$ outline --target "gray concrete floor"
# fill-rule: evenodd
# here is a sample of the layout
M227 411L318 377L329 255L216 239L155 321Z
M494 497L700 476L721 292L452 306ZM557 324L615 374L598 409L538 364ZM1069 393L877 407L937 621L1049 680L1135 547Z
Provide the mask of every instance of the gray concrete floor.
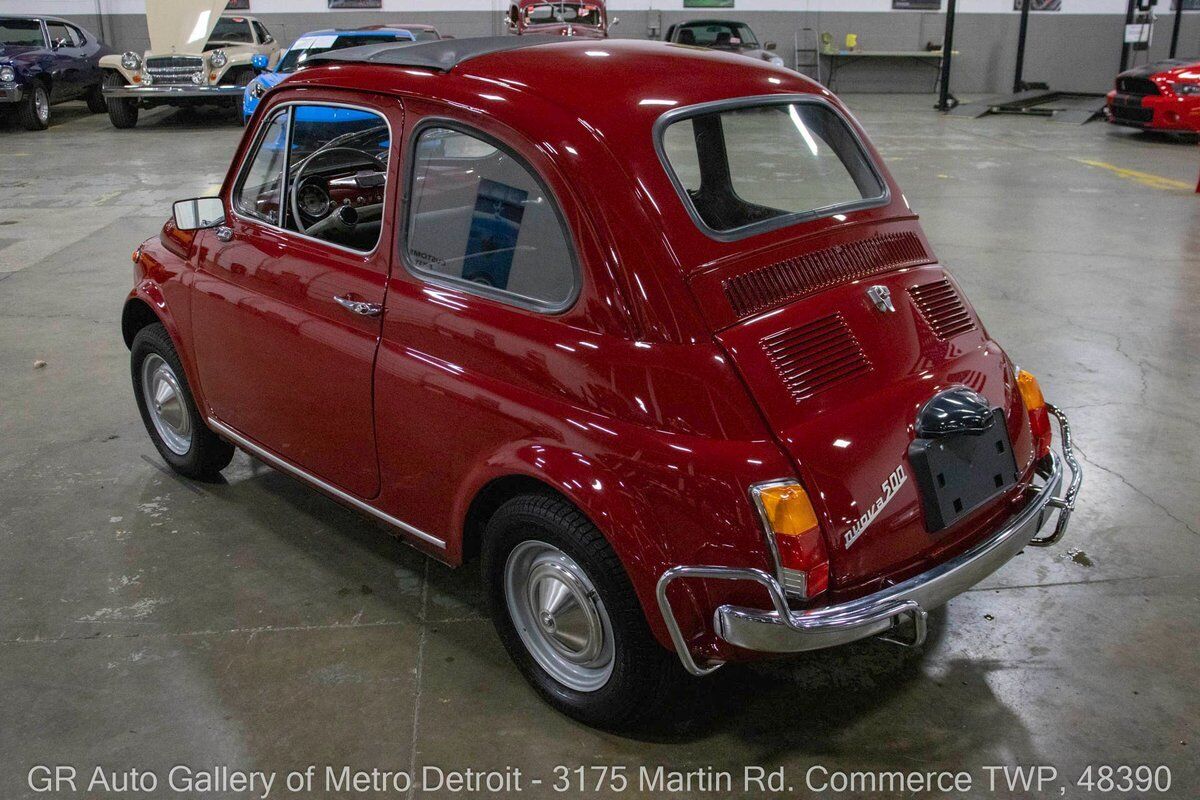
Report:
M1197 796L1200 612L1200 197L1192 193L1200 165L1197 147L1093 124L1083 127L1017 118L942 119L918 96L850 96L848 100L878 143L944 262L952 267L995 336L1071 416L1089 476L1069 538L1057 549L1030 551L934 616L930 642L917 653L874 642L753 667L728 668L682 697L674 713L637 738L602 733L571 722L540 703L511 666L486 619L475 570L455 572L421 557L354 513L239 454L222 485L193 484L169 474L155 454L134 407L117 318L131 279L130 251L159 228L173 200L213 191L242 132L229 118L149 112L135 131L117 131L76 104L57 107L50 132L0 131L0 797L27 797L26 772L35 763L165 771L176 764L284 771L325 764L384 769L517 767L546 782L521 796L551 796L554 764L740 768L747 764L788 768L789 796L805 796L805 769L966 769L975 776L975 796L988 796L985 764L1054 764L1070 796L1084 796L1073 781L1088 764L1167 764L1174 772L1173 796Z

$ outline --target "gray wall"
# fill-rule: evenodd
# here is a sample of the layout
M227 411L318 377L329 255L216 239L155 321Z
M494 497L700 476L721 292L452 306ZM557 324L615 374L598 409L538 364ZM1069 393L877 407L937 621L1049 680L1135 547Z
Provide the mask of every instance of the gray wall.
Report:
M815 35L828 30L839 44L848 32L858 34L860 47L867 50L917 50L930 41L941 42L945 15L937 13L740 12L724 9L711 11L616 11L621 22L613 36L647 38L649 26L657 26L659 35L671 24L706 15L748 21L762 41L774 41L789 67L797 62L792 47L797 35L801 37L801 47L815 47ZM1108 90L1118 69L1124 18L1115 14L1100 15L1043 13L1031 15L1024 73L1026 80L1048 82L1054 89L1096 92ZM959 94L1006 93L1011 89L1018 32L1019 14L961 14L957 17L952 90ZM266 13L257 15L281 41L288 42L310 29L402 21L434 24L444 33L460 37L503 33L500 15L477 11L450 11L405 13L360 11L331 14ZM845 67L838 75L837 92L932 92L934 68L894 61L881 64L859 62ZM102 35L116 49L141 51L149 45L144 15L116 14L99 19L98 15L78 15L72 19ZM1200 13L1184 14L1180 43L1180 56L1200 56ZM1172 19L1164 14L1156 24L1152 58L1165 58L1168 50ZM1145 61L1146 54L1135 54L1136 64Z

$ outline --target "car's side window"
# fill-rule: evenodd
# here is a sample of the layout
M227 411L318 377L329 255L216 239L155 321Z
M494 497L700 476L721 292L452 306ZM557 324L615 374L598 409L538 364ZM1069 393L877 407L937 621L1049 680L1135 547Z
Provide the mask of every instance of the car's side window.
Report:
M382 116L369 111L341 106L301 104L294 106L288 158L288 201L284 214L284 228L363 252L373 250L379 240L382 214L387 191L387 167L391 143L390 129Z
M387 174L391 137L387 121L376 112L335 105L295 104L278 111L265 122L253 156L248 160L233 200L237 212L303 235L366 253L374 249L380 237L382 214L387 192Z
M253 25L259 40L259 43L268 43L272 41L272 37L262 23L254 20Z
M414 145L406 235L407 263L417 272L454 282L482 294L541 310L561 310L570 304L578 292L578 273L566 230L553 197L524 162L497 143L450 127L427 127L419 132Z
M287 129L290 112L285 109L275 113L264 124L253 155L248 162L234 195L234 206L239 213L274 224L278 224L281 205L281 180L287 153Z
M82 30L68 24L67 28L72 38L74 47L82 47L87 43L87 39Z

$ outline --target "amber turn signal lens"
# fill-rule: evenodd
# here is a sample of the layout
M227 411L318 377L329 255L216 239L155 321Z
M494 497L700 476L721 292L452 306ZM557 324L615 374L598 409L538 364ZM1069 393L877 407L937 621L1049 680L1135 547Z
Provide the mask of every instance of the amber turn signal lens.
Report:
M1016 376L1018 388L1027 411L1044 408L1045 402L1042 392L1036 378L1030 372L1018 369Z
M772 531L778 535L800 535L808 532L819 526L811 503L803 488L795 484L762 487L758 493L763 510Z
M1017 386L1029 418L1030 430L1034 440L1035 457L1041 458L1050 453L1052 435L1048 410L1040 387L1035 377L1027 371L1018 369L1016 373Z

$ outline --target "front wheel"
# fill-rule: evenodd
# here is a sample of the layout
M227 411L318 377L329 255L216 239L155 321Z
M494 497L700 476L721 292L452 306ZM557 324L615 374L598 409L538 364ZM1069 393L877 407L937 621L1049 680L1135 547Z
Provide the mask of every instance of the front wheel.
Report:
M96 84L89 89L85 97L88 110L92 113L103 113L107 111L107 102L103 95L101 84Z
M502 505L487 524L483 549L483 568L495 625L502 642L523 675L546 701L567 715L599 727L622 728L638 723L659 707L682 672L676 658L655 641L622 564L600 532L579 510L558 496L530 495L515 498Z
M50 108L49 95L44 85L39 82L34 82L18 109L18 121L24 129L32 131L44 130L48 127L50 119Z
M196 406L175 347L164 326L157 323L141 329L134 338L131 349L131 372L136 401L147 430L158 452L172 469L185 476L200 479L212 479L233 460L234 448L209 429Z
M122 129L133 128L137 123L139 112L137 100L132 98L106 98L106 104L108 113L111 122L115 128ZM107 87L118 88L125 86L124 80L119 73L111 72L105 75L103 85Z

